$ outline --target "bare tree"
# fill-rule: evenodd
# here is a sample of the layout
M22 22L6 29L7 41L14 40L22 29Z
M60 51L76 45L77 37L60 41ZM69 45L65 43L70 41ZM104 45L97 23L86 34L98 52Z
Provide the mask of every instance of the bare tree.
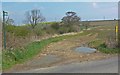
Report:
M9 25L13 25L14 24L14 20L8 17L6 21L6 24Z
M40 11L41 10L35 9L32 10L27 12L26 13L26 22L31 25L32 29L34 29L37 24L41 22L45 21L45 17L43 17Z

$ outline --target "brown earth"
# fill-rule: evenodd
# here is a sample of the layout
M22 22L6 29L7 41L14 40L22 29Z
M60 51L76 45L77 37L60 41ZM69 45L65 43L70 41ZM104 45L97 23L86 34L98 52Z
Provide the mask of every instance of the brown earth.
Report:
M7 71L5 72L14 72L24 70L26 70L38 68L48 67L57 65L61 65L70 63L75 62L80 62L85 61L96 60L110 57L111 55L104 54L97 51L93 53L84 54L82 53L75 52L73 49L77 47L82 45L83 46L87 46L87 42L88 43L96 38L98 34L97 33L95 34L91 34L84 36L76 37L68 39L64 39L63 41L58 42L49 44L46 48L45 47L43 51L42 49L42 52L32 59L22 64L15 65L14 67ZM53 62L40 64L39 65L41 59L42 58L48 55L54 55L58 57L59 58L61 59ZM48 61L47 61L45 62L50 62ZM38 64L38 65L36 65L34 64Z

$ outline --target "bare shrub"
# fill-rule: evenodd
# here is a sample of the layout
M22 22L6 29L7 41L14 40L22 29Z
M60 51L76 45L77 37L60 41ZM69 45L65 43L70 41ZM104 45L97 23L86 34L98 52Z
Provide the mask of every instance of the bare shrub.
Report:
M106 39L105 44L106 44L108 48L116 48L117 46L117 42L115 36L115 34L114 33L110 33L110 35L109 33Z

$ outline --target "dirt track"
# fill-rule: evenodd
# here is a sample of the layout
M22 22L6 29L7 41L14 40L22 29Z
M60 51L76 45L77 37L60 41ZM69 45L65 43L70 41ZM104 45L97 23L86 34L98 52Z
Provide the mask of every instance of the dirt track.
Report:
M99 53L98 51L94 53L89 54L85 54L76 52L73 50L74 48L82 45L83 46L87 46L87 43L93 40L97 37L98 34L97 33L95 34L91 34L84 36L76 37L68 39L63 39L65 40L56 43L52 43L47 46L43 51L42 49L42 52L35 57L34 58L34 59L28 61L22 64L15 65L15 66L8 71L5 72L14 72L24 70L34 69L37 68L48 67L56 65L61 65L70 63L75 62L80 62L85 61L96 60L106 58L107 58L111 55L102 54L104 53ZM50 57L51 56L48 55L55 55Z

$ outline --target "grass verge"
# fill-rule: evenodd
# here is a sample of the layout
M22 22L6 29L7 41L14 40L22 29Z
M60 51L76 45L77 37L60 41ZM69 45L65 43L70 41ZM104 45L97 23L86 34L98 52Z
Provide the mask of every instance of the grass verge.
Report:
M110 54L118 54L119 52L119 48L108 48L104 43L98 46L98 50L103 53Z
M93 40L95 41L91 41L89 44L89 46L95 48L99 51L106 54L115 54L120 53L118 48L108 48L104 42L105 41L99 40Z
M81 36L89 34L88 32L84 32L82 33L81 33L73 35L66 35L52 38L46 39L41 41L33 42L27 45L25 48L19 49L9 50L11 49L5 50L3 50L2 55L2 59L3 57L2 62L2 66L3 70L6 70L10 68L14 65L20 63L22 63L30 59L34 56L40 53L40 51L44 49L44 46L45 48L48 44L64 40L65 39L74 38L76 36Z

